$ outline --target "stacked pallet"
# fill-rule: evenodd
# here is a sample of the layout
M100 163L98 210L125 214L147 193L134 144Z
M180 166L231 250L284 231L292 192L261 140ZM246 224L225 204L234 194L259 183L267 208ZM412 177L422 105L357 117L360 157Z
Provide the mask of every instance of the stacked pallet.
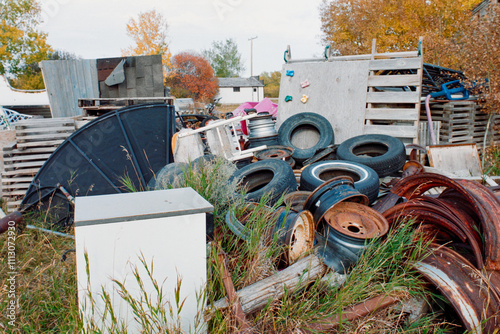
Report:
M432 121L441 121L440 138L440 144L475 143L479 148L482 147L488 121L490 115L481 111L480 107L476 101L466 100L458 100L432 104L431 109ZM487 143L500 143L500 133L498 127L500 120L500 115L496 114L492 118L487 139ZM426 119L426 115L422 111L421 116L422 120Z
M7 211L11 212L17 208L25 194L33 178L44 163L61 143L75 131L75 120L72 118L55 118L53 119L33 119L21 121L16 123L16 142L3 148L4 170L2 173L2 196L4 201L7 202Z

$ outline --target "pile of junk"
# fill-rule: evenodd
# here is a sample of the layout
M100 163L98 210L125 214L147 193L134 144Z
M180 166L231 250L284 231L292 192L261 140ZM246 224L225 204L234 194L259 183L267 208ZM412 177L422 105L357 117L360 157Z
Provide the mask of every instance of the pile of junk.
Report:
M124 192L120 179L126 173L138 190L160 189L165 180L174 180L190 164L195 165L221 156L235 164L231 179L237 181L246 191L247 211L265 195L271 205L283 200L285 206L276 209L277 225L273 231L286 247L288 267L282 271L296 272L310 256L343 278L359 259L370 240L382 237L392 228L405 221L402 217L414 219L414 228L433 239L430 255L415 265L416 270L441 292L458 314L465 329L472 331L482 328L484 333L493 333L500 325L500 206L498 186L486 186L474 180L452 178L430 170L425 164L425 149L414 144L406 145L398 138L377 134L358 135L335 145L333 127L323 116L310 112L299 113L289 117L276 129L273 113L249 108L230 119L205 121L202 127L182 127L178 132L174 125L186 121L176 117L173 108L162 105L144 105L127 107L102 116L79 129L58 148L36 175L24 199L18 215L35 208L42 209L50 205L59 204L64 212L57 223L64 228L72 225L73 197ZM248 240L250 231L245 225L245 215L229 210L225 219L229 229L242 240ZM245 313L251 313L257 306L247 301L246 291L237 291L237 299ZM317 140L309 141L300 136L303 129L317 133ZM273 289L273 298L281 298L288 283L279 288ZM372 302L373 308L383 307L384 302ZM319 270L315 275L323 275L326 270Z

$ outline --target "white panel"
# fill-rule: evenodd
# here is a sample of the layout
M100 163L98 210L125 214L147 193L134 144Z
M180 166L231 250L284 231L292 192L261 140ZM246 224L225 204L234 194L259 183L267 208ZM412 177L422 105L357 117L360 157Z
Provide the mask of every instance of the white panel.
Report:
M183 331L187 333L193 332L195 320L199 311L203 312L205 305L201 301L199 307L196 293L201 296L206 283L206 213L197 213L145 219L140 219L140 215L132 212L134 208L140 214L149 211L144 206L142 193L126 194L139 199L133 204L122 200L121 194L111 195L106 199L107 203L115 197L114 209L119 213L127 206L132 206L124 210L132 215L133 220L129 221L124 218L121 222L115 221L107 215L110 210L99 210L103 214L103 219L94 223L80 224L76 221L75 233L79 305L87 323L92 315L87 292L92 291L96 305L94 320L99 324L103 321L109 323L110 317L103 318L104 303L100 297L103 288L110 294L114 309L118 317L127 323L127 333L140 333L141 326L135 320L131 309L119 294L117 286L112 280L124 283L133 297L138 298L142 294L131 270L136 267L145 287L144 289L152 299L156 301L156 292L139 258L144 258L152 273L153 278L162 286L164 301L168 300L176 311L174 295L178 277L182 279L180 292L181 300L185 300L180 316ZM102 206L102 196L87 197L87 204L93 203L96 208ZM156 203L151 208L150 216L162 210L156 207L161 201L152 201ZM80 211L79 217L86 215L81 212L83 201L76 201L76 210ZM169 208L169 199L164 196L159 196L165 206ZM85 252L88 257L88 276ZM149 193L164 194L163 191ZM168 305L165 306L169 315ZM183 198L178 193L173 194Z
M287 64L283 66L281 78L277 122L277 126L281 126L284 120L295 114L303 112L313 112L324 116L331 124L334 131L335 143L340 143L350 138L363 133L367 88L368 66L369 60L354 61L308 62ZM309 80L310 85L305 88L301 88L301 82ZM294 70L294 77L286 76L286 70ZM300 101L303 95L308 95L307 104ZM294 99L290 102L285 102L284 98L289 95Z

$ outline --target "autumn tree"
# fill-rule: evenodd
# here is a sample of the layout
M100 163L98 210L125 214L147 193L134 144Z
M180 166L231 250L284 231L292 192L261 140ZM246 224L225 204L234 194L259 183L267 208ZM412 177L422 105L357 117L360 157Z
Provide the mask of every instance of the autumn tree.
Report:
M205 58L209 61L217 77L237 77L245 69L241 59L241 55L238 51L237 43L232 39L227 39L224 41L213 41L210 49L204 50L202 53Z
M13 83L17 88L28 89L36 89L43 88L43 80L40 72L33 72L32 69L37 66L38 62L48 58L52 50L47 41L47 35L36 28L41 22L41 11L39 3L35 0L3 0L0 9L0 74L5 75L11 79L15 79ZM19 81L25 82L22 86L16 85Z
M463 70L468 82L469 89L479 95L479 101L485 111L492 113L500 113L500 4L492 5L491 3L485 16L475 15L462 32L462 40L451 51L456 52L460 60L459 69Z
M263 72L260 76L264 82L264 93L265 97L275 98L279 97L279 93L281 76L281 72L279 71L276 71L272 72Z
M171 55L167 40L167 35L168 25L165 18L159 13L155 9L139 14L138 19L131 18L126 27L127 35L133 39L135 43L135 45L121 51L124 56L155 55L160 54L162 57L162 61L164 68L164 75L166 76L171 67Z
M12 79L11 85L14 87L24 89L44 89L45 87L44 83L41 69L38 63L31 63L23 66L23 74L16 77ZM46 58L40 60L60 60L81 59L81 57L73 53L62 50L57 50L48 54Z
M481 0L339 0L325 0L320 8L320 16L322 24L323 42L330 45L342 54L351 54L370 53L373 38L377 39L377 51L384 52L404 51L417 49L420 35L424 37L424 61L443 66L452 66L458 62L457 55L452 52L447 52L450 46L454 44L462 29L470 21L471 11Z
M172 95L179 97L190 97L196 100L205 101L213 99L218 92L218 80L214 76L214 72L208 61L200 55L192 52L183 52L174 56L172 64L173 68L171 75L166 80L166 84L170 86Z

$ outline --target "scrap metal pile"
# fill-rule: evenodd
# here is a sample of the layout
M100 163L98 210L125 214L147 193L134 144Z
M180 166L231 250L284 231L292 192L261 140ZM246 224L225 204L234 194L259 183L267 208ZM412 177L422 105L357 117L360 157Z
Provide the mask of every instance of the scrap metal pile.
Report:
M426 238L432 241L429 255L413 266L437 288L452 305L467 330L491 333L500 326L499 308L500 304L500 247L499 243L500 225L500 202L495 192L475 181L454 179L438 174L425 172L414 150L407 162L405 145L398 138L382 135L361 135L347 140L336 147L333 143L333 131L327 121L317 114L303 113L289 118L280 128L278 134L280 146L271 146L255 154L257 159L234 172L233 177L247 190L245 201L258 202L263 196L268 195L270 204L274 204L284 195L284 206L269 214L278 218L272 232L286 248L286 260L290 266L313 249L324 264L336 273L347 274L359 259L370 240L384 236L389 230L408 220ZM242 240L248 240L251 231L245 226L245 219L257 204L248 204L240 218L231 210L226 217L227 226ZM311 147L295 140L294 136L301 127L313 128L319 135L319 140ZM388 175L393 177L384 194L379 197L380 180ZM268 138L271 144L275 144L276 135L272 134ZM431 194L430 189L440 190ZM259 142L266 143L265 136Z
M359 135L335 145L332 126L323 116L313 113L301 113L291 116L276 130L271 114L259 114L240 125L248 131L247 140L233 129L229 134L237 135L228 141L236 163L230 180L245 188L246 214L236 214L235 210L229 210L225 219L229 229L245 242L251 233L245 220L264 196L272 206L283 199L286 206L267 212L277 222L270 231L286 249L285 260L288 267L277 274L282 291L287 282L298 281L297 270L307 270L311 278L324 275L327 267L335 273L347 276L373 238L382 238L391 229L406 221L413 221L413 227L432 242L430 255L413 266L436 287L453 306L467 330L491 333L499 327L500 291L500 201L492 190L475 181L454 179L425 171L414 150L407 162L406 147L399 139L385 135ZM165 188L165 183L175 186L188 164L181 161L171 162L171 138L159 138L157 134L173 132L174 121L166 119L160 105L145 108L158 122L149 122L146 130L140 120L144 113L140 107L127 108L93 122L74 134L53 155L35 178L24 201L32 207L42 191L50 192L63 186L74 196L127 191L119 183L123 174L120 165L127 171L142 171L136 174L130 173L131 181L146 185L149 190ZM260 305L245 305L245 291L238 291L237 295L245 313L253 312ZM116 130L115 142L95 142L96 134L102 136ZM193 167L213 159L213 155L200 155L192 163ZM214 120L196 133L210 130L220 132L216 122L229 122ZM85 166L85 173L72 176L71 162L77 167ZM252 150L250 156L239 154L246 149ZM124 157L117 155L117 148L128 155ZM280 293L273 290L272 298L280 298ZM265 304L270 295L265 293L261 300ZM270 276L257 284L265 285ZM218 305L228 307L223 299ZM432 194L430 189L440 189Z

